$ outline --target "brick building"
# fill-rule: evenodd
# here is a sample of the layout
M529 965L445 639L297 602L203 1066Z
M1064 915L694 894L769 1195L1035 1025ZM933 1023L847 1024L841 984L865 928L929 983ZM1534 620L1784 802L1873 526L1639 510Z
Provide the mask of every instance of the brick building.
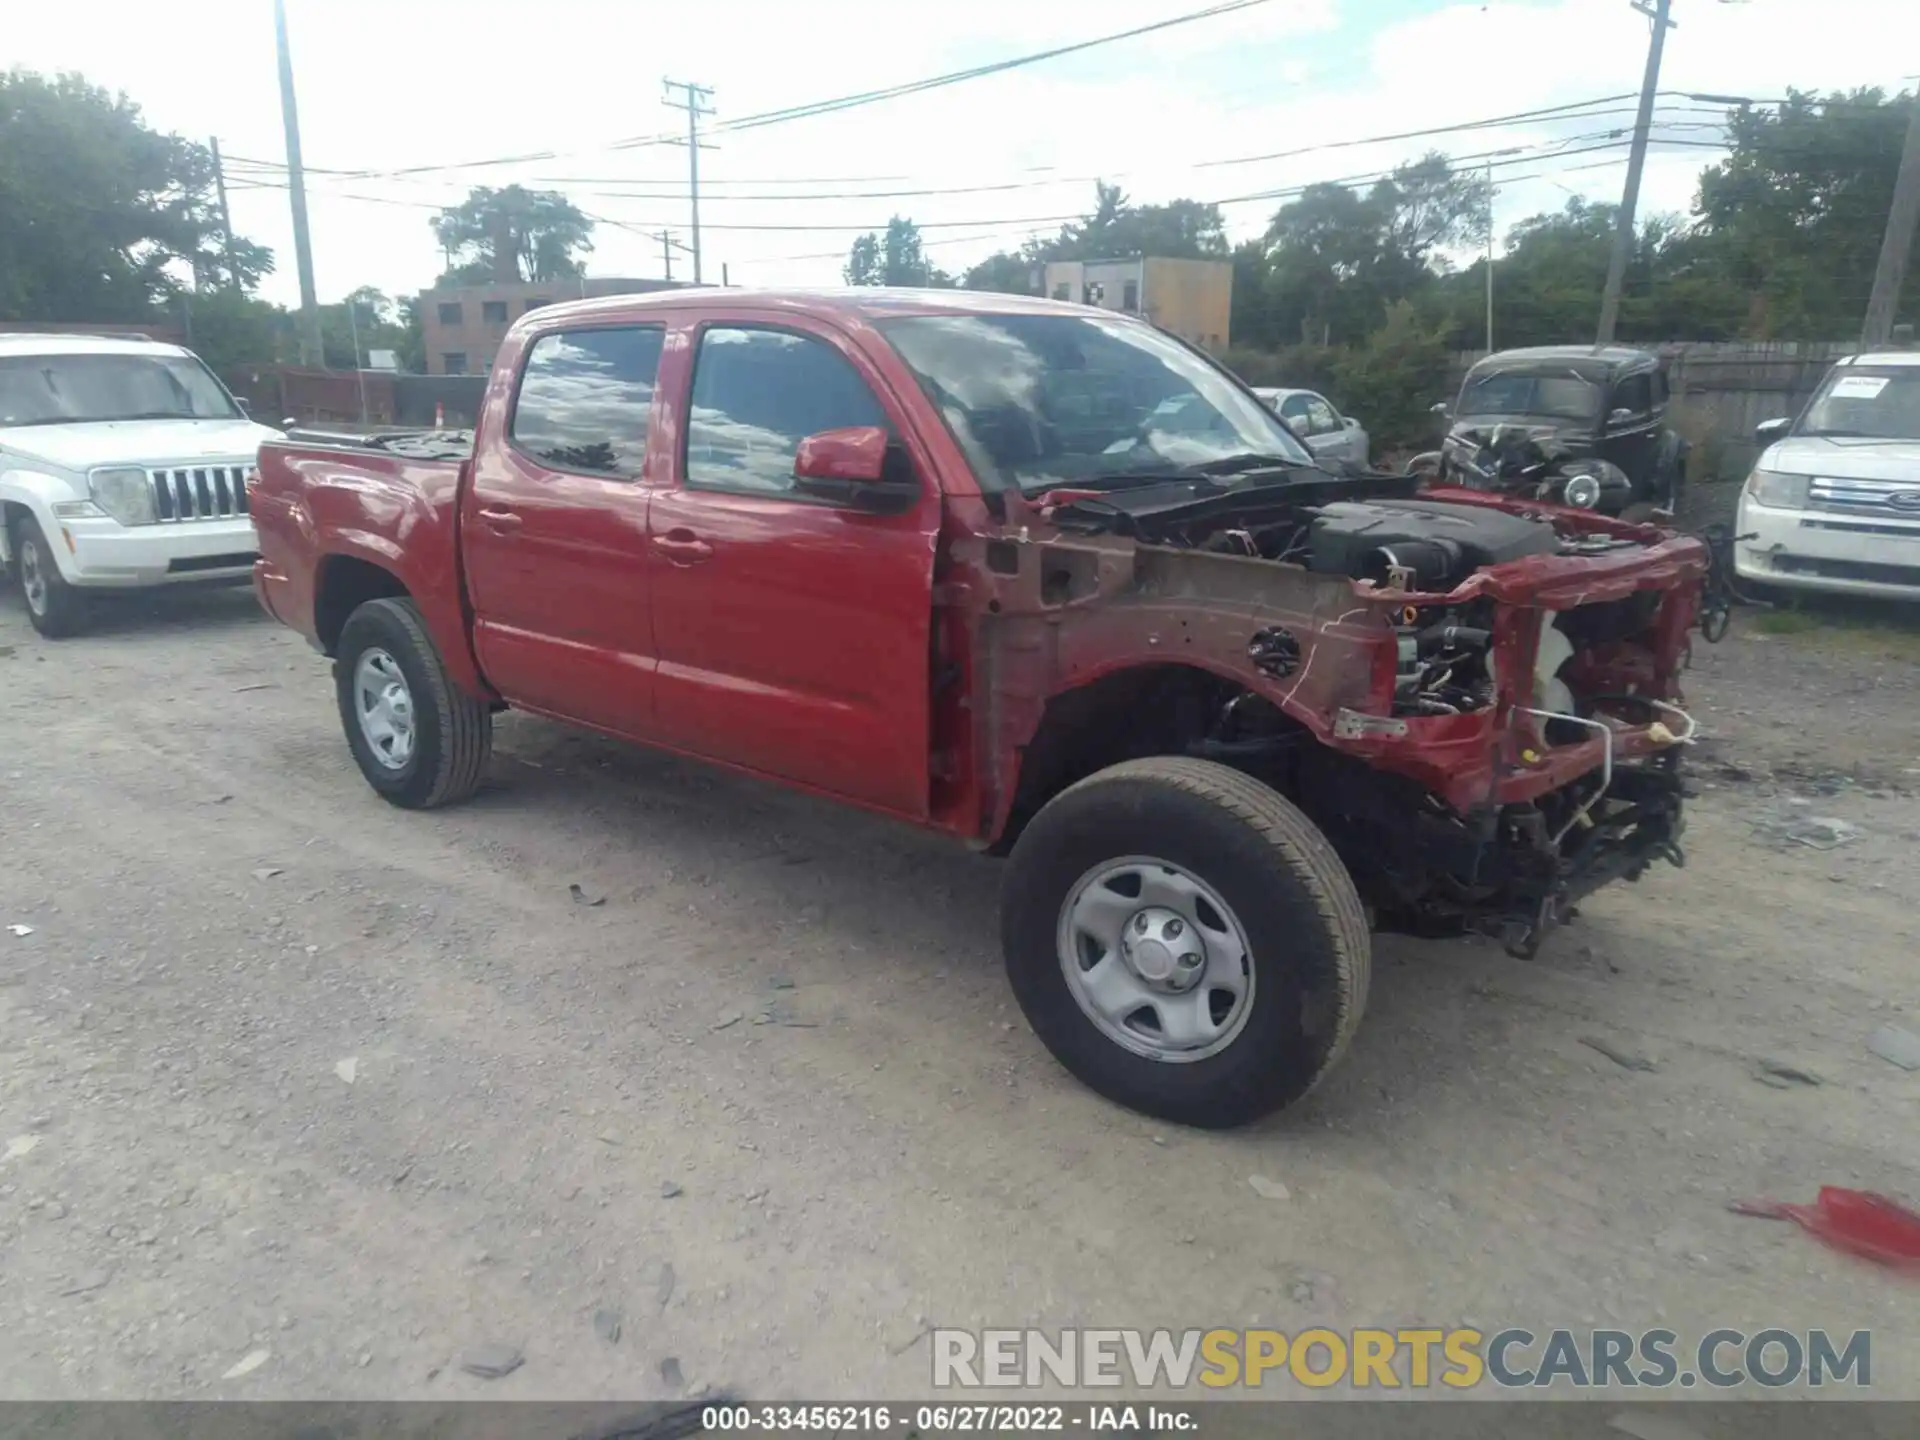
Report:
M562 300L683 288L678 282L607 277L579 277L542 282L499 282L440 288L420 293L419 302L423 325L426 372L431 375L479 375L487 372L511 324L529 311Z
M1233 267L1230 261L1139 257L1046 263L1044 273L1045 293L1051 297L1136 314L1196 346L1218 353L1229 344Z

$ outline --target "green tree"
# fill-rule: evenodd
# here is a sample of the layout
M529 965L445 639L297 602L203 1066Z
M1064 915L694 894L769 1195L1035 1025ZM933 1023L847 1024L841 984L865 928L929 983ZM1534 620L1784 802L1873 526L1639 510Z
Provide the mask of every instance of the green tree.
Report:
M1004 251L995 253L967 270L961 282L964 288L1014 294L1041 294L1042 284L1038 276L1044 266L1045 260L1032 253Z
M854 240L843 275L846 284L854 286L949 287L955 282L927 259L918 227L909 219L895 215L882 233L869 232Z
M324 364L330 368L352 369L365 364L370 351L377 349L393 350L404 360L410 344L409 326L395 302L377 287L363 286L349 293L341 302L320 306Z
M1389 304L1423 295L1445 270L1448 250L1484 241L1490 189L1484 177L1453 169L1444 155L1434 153L1400 166L1364 192L1334 183L1312 184L1275 214L1263 240L1236 252L1235 335L1267 344L1357 343L1382 325Z
M1377 448L1388 449L1422 445L1434 437L1435 421L1429 408L1447 389L1450 358L1445 336L1422 320L1411 300L1398 300L1388 307L1381 327L1362 344L1343 351L1334 364L1335 391L1343 408L1363 419Z
M593 222L561 192L529 190L517 184L501 188L475 187L460 205L443 210L429 223L444 253L446 269L438 283L533 282L575 277L584 273L584 256L592 251Z
M1047 260L1083 260L1140 255L1170 258L1226 258L1230 250L1218 206L1181 198L1164 204L1133 205L1119 186L1096 181L1096 202L1093 214L1063 227L1058 237L1047 247Z
M71 74L50 78L15 69L0 76L0 319L134 323L178 312L177 298L191 285L205 290L221 285L248 292L274 267L270 250L236 236L229 257L219 227L211 157L203 147L147 128L136 106Z
M1780 107L1735 109L1728 114L1729 158L1703 171L1695 208L1700 252L1750 297L1744 328L1755 337L1831 338L1857 332L1871 283L1914 99L1867 89L1827 97L1791 92ZM1920 309L1920 265L1910 270L1900 313L1911 320Z

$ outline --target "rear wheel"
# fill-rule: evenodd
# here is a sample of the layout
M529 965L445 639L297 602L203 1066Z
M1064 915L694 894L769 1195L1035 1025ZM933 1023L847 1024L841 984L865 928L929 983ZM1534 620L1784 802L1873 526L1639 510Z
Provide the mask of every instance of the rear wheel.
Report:
M65 638L83 630L91 612L85 595L66 583L38 522L30 515L19 515L12 524L11 541L15 572L32 626L45 638Z
M1012 989L1037 1034L1071 1074L1110 1099L1150 1115L1210 1129L1237 1126L1302 1098L1343 1053L1364 1009L1370 966L1370 940L1362 906L1349 875L1321 833L1286 799L1238 771L1207 761L1169 757L1129 762L1103 771L1060 794L1034 818L1011 853L1003 891L1003 946Z
M349 617L341 633L335 664L337 700L350 749L368 783L385 799L404 808L434 808L466 798L478 787L490 754L493 723L488 705L471 697L451 680L413 600L386 598L363 603Z

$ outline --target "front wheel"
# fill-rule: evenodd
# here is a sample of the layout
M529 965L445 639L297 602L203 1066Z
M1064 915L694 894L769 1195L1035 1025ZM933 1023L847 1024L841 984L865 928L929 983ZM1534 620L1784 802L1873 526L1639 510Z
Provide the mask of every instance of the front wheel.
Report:
M491 750L492 724L490 708L453 683L412 599L387 599L368 601L353 612L343 628L335 662L337 700L350 749L369 785L391 804L412 809L434 808L466 798L479 786Z
M31 624L38 633L49 639L64 638L82 631L91 615L86 596L65 581L38 522L27 514L15 520L11 537L15 571Z
M1012 851L1003 886L1002 939L1012 989L1035 1032L1069 1072L1106 1097L1149 1115L1205 1128L1237 1127L1302 1098L1344 1053L1364 1009L1370 970L1370 935L1353 881L1323 835L1287 799L1238 771L1208 761L1165 756L1112 766L1058 795L1033 819Z

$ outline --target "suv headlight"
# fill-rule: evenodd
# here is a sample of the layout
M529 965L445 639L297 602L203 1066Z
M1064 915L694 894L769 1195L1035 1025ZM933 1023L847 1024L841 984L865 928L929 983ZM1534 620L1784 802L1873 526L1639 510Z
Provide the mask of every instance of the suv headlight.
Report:
M93 470L89 477L89 491L95 504L110 517L126 527L156 523L154 499L148 476L144 470L130 467L110 467Z
M1776 508L1800 510L1807 508L1812 476L1796 475L1756 468L1750 475L1744 487L1746 495L1758 504Z

